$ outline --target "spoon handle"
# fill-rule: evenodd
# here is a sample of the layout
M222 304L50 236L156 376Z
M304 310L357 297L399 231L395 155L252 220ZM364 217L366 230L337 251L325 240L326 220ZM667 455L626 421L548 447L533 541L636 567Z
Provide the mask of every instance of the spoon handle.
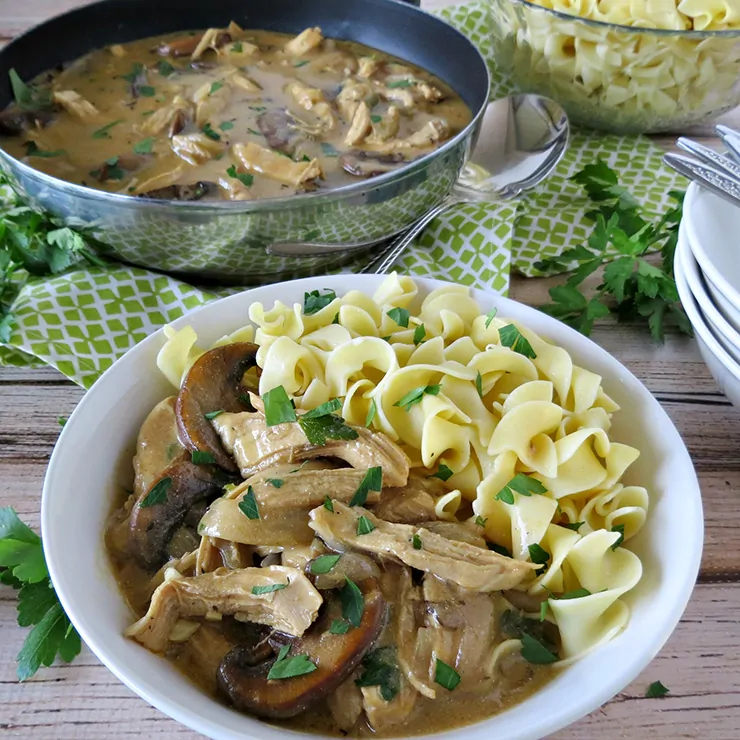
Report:
M688 157L672 153L666 153L663 158L664 162L676 171L697 182L735 205L740 205L740 182L713 168Z
M435 217L459 201L453 198L447 197L442 203L429 211L406 232L392 241L384 251L359 271L362 274L382 274L387 272L413 241Z

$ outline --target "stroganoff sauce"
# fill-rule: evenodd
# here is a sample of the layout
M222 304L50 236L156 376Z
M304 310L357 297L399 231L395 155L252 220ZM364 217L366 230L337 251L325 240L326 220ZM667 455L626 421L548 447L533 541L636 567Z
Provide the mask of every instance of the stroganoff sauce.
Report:
M0 114L0 147L39 170L68 181L111 192L181 200L217 199L246 200L338 187L393 169L440 146L470 123L472 113L456 93L436 77L414 65L360 44L323 38L319 29L308 29L297 37L266 31L244 31L234 24L227 29L169 34L96 50L60 70L41 75L30 89L17 79L14 89L19 102Z

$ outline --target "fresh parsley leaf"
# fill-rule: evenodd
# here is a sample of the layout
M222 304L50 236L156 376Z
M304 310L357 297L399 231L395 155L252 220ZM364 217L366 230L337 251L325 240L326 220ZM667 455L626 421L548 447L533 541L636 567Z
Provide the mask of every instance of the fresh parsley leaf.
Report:
M308 64L310 62L307 60L301 60L293 64L295 68L299 68L304 66Z
M253 586L251 592L252 594L257 595L261 595L278 591L287 588L288 584L277 583L263 586Z
M137 79L144 71L144 65L139 62L135 62L132 66L132 68L130 72L122 76L122 78L131 84L137 83Z
M547 599L540 604L540 622L544 622L547 616L549 605Z
M553 663L558 660L558 656L549 650L543 643L526 633L521 636L522 647L521 654L524 659L530 663L538 665L543 665Z
M413 338L414 345L419 345L424 339L426 335L425 324L420 324L415 328Z
M415 84L410 80L404 79L402 80L392 81L386 85L390 89L407 88Z
M613 532L618 532L620 536L611 547L612 551L614 551L621 545L624 540L625 524L619 524L612 527L611 530Z
M559 600L568 600L578 598L582 598L593 594L586 588L580 588L575 590L571 591L558 595L552 595L552 598Z
M376 466L368 469L349 503L350 506L364 506L369 492L374 491L380 492L382 489L382 467Z
M324 508L333 513L334 513L334 508L332 499L327 495L326 494L323 504Z
M222 409L218 409L220 410L216 410L209 412L205 412L204 416L207 420L211 420L226 412Z
M304 315L311 315L316 313L327 306L337 298L335 291L327 289L325 293L322 293L318 290L304 293Z
M441 463L438 468L437 472L428 476L433 478L437 478L443 481L447 481L454 473L450 468L443 463Z
M377 686L382 699L387 702L392 701L400 690L400 685L401 676L397 661L396 648L391 646L384 646L370 651L363 659L362 664L363 672L355 682L356 686L363 687Z
M327 142L321 142L320 146L325 157L338 157L339 153L334 146Z
M497 314L497 308L494 308L486 314L485 329L488 329L493 321Z
M618 200L620 208L627 210L638 207L639 203L628 192L625 188L619 186L617 174L602 160L598 159L595 163L587 165L569 179L583 186L583 187L590 198L595 201Z
M505 557L512 558L513 557L511 551L505 547L488 541L487 545L488 549L495 552L500 555Z
M383 121L382 116L374 114L370 116L372 124L373 123L379 123Z
M254 175L247 173L241 173L237 172L236 166L232 164L227 170L227 175L232 178L238 180L247 187L251 187L254 182Z
M230 130L234 128L234 122L232 121L226 120L228 121L223 121L219 126L219 127L222 131L226 131Z
M531 561L536 564L544 566L536 571L536 575L539 575L547 569L547 563L550 561L551 555L538 544L535 543L528 546Z
M66 424L67 422L67 418L62 416L58 416L57 418L57 422L62 429Z
M573 531L578 532L581 527L586 523L582 521L580 522L566 523L559 525L562 526Z
M395 406L403 408L408 411L416 404L421 402L424 395L438 395L441 388L440 384L433 385L421 386L412 390L407 393L393 405Z
M123 119L118 119L92 132L92 139L100 139L111 138L109 131L115 126L123 122Z
M170 75L174 73L175 69L170 63L164 60L157 61L156 67L159 74L165 77L169 77Z
M44 158L54 158L66 154L66 150L62 149L53 151L41 150L34 141L27 141L24 145L26 149L26 156L30 156Z
M659 681L654 681L656 682L651 683L647 689L645 695L646 698L659 698L663 697L668 694L670 690L666 687Z
M458 672L452 667L437 657L435 664L435 682L450 691L454 690L459 685L461 678Z
M534 494L545 494L547 491L546 487L538 480L522 473L519 473L506 484L503 489L496 494L495 499L511 505L514 505L514 492L524 496L530 496Z
M246 494L244 494L238 504L238 507L243 514L250 520L257 520L261 519L258 506L252 486L249 485Z
M22 81L15 69L10 69L9 73L9 77L14 98L19 107L25 110L36 110L50 107L52 102L51 95L48 91L38 89L32 85L28 85Z
M479 515L478 514L475 518L474 523L479 526L484 527L486 526L488 519L483 517Z
M358 432L350 426L346 425L341 418L332 414L328 414L317 418L306 418L306 415L299 417L298 421L309 442L313 445L322 446L326 444L327 439L344 440L353 440L358 438Z
M337 312L334 317L331 324L336 325L340 324L340 312Z
M144 155L147 154L151 154L153 150L154 138L152 137L148 137L138 142L134 145L133 150L135 153Z
M210 122L206 122L202 129L203 133L209 138L215 141L221 141L221 136L211 126Z
M342 403L338 398L334 398L305 413L302 417L304 419L308 419L319 418L323 416L326 416L342 408Z
M413 549L418 550L422 550L422 541L420 536L418 533L414 533L412 537L412 543Z
M371 400L365 422L365 427L368 428L372 425L374 419L377 413L377 405L375 399L371 399Z
M264 406L266 424L268 427L283 423L294 422L297 420L295 409L283 386L280 385L266 392L262 398Z
M216 92L224 87L224 83L220 81L213 81L209 89L209 96L214 94Z
M233 52L241 54L243 51L243 46L242 42L238 41L234 43L233 43L231 47L231 49Z
M164 503L168 500L167 497L169 491L172 486L173 482L172 478L168 477L164 477L157 482L149 491L143 500L139 503L139 507L143 508Z
M269 484L278 489L282 487L285 481L281 479L269 478L268 477L267 481Z
M521 333L514 324L509 324L499 329L500 343L504 346L508 347L514 351L531 359L536 359L537 356L527 339Z
M319 556L310 562L310 570L312 574L323 574L327 573L333 569L340 559L342 555L331 555L325 554Z
M342 619L333 619L328 631L331 634L338 635L342 635L347 633L351 625L346 620Z
M358 586L349 578L345 576L345 583L339 593L343 618L356 628L360 626L364 612L364 596Z
M216 461L215 456L211 452L207 451L196 450L191 452L191 459L193 463L198 465L205 464L214 464Z
M480 398L483 399L482 376L479 370L476 375L475 382L476 389Z
M358 518L356 531L358 535L363 535L371 533L376 528L370 520L370 519L363 515Z
M281 680L308 674L316 670L317 666L305 655L301 654L288 657L290 646L286 645L279 652L278 659L274 662L267 675L267 680Z
M147 85L139 85L137 89L140 95L144 97L153 97L156 95L156 91L155 87Z
M387 312L387 316L400 326L408 329L410 317L410 313L407 309L396 307Z

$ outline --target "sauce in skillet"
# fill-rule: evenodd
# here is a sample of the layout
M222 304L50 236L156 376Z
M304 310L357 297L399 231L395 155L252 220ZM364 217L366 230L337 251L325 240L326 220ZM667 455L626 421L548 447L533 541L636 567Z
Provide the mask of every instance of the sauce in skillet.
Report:
M308 29L296 36L264 31L244 31L233 23L227 28L155 37L93 51L59 71L42 75L28 88L19 79L14 89L19 100L0 115L0 147L33 167L64 180L111 192L180 200L220 199L250 200L339 187L392 170L435 149L467 126L472 114L460 97L440 80L421 68L359 44L323 38L319 28Z

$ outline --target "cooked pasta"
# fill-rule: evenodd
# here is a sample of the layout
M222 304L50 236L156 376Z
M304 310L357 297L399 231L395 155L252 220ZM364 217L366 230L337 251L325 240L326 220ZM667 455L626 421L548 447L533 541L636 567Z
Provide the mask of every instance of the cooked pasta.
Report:
M438 288L422 298L414 281L394 273L385 279L372 298L356 291L323 295L317 311L306 311L301 304L264 306L255 302L249 312L258 353L260 396L282 385L300 410L309 410L338 397L345 421L381 432L401 446L417 474L438 476L442 492L435 495L435 513L440 520L475 522L492 548L508 551L514 558L543 565L517 588L528 596L547 602L546 619L556 623L562 636L561 660L569 662L615 636L629 621L629 608L621 597L638 583L643 570L639 558L623 545L639 532L650 508L647 490L622 479L640 451L610 438L611 417L619 408L602 387L601 377L573 363L569 353L516 322L483 312L463 286ZM200 353L192 328L170 329L158 359L159 368L176 387ZM492 665L506 656L508 641L491 656ZM251 339L252 326L231 336Z
M569 105L569 112L581 121L619 130L649 130L684 120L688 121L732 107L737 101L737 82L740 65L740 50L735 37L691 35L693 31L709 32L740 29L740 0L536 0L520 4L506 0L492 0L494 34L499 37L495 46L501 64L512 69L518 84L549 92L556 99ZM572 21L541 10L537 6L575 17ZM580 18L634 29L583 23ZM664 35L661 31L681 32L677 35Z

